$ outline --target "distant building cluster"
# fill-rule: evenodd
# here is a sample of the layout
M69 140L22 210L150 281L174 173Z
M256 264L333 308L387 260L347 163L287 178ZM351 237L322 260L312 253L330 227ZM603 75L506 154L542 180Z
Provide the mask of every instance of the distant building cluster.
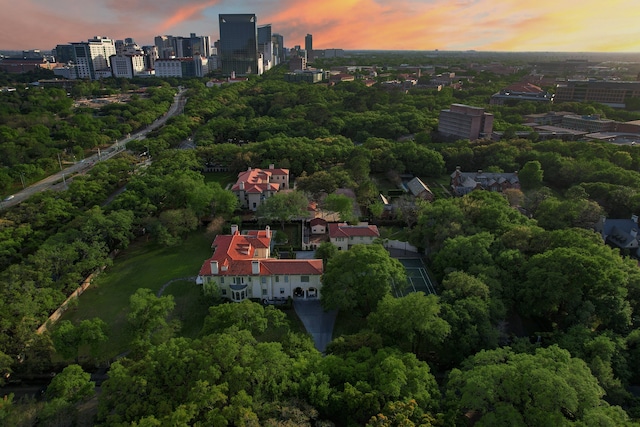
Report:
M0 59L0 69L10 73L22 73L41 68L52 69L57 76L68 79L80 79L97 80L110 77L127 78L152 76L163 77L202 77L217 69L227 78L245 77L251 75L259 75L277 65L289 62L289 68L297 76L290 81L317 81L326 77L322 71L308 73L300 72L307 70L307 62L316 57L335 57L345 53L341 49L313 50L313 35L306 34L304 48L298 45L288 51L285 47L283 35L272 32L271 24L258 25L256 14L219 14L220 39L212 44L210 36L201 36L191 33L189 37L161 35L155 37L153 46L140 46L132 39L116 40L102 36L96 36L86 41L57 45L50 56L44 56L38 51L23 52L21 57Z

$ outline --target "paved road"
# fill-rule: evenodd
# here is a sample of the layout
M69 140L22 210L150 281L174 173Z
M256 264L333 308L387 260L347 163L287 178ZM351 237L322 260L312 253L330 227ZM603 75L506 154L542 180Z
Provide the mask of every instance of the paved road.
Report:
M95 154L60 171L14 194L10 200L6 200L0 201L0 209L7 208L18 204L27 199L33 194L50 189L60 189L66 180L76 174L85 172L90 169L97 162L109 159L118 153L124 150L127 143L133 140L145 138L147 133L163 125L169 118L182 112L187 99L184 96L185 89L180 88L178 93L174 96L174 101L167 113L146 128L134 134L131 134L104 150L100 150Z
M324 353L327 345L332 339L333 330L337 313L337 309L326 313L321 307L319 299L306 299L294 298L294 308L296 313L303 323L308 333L312 335L315 346L320 352Z

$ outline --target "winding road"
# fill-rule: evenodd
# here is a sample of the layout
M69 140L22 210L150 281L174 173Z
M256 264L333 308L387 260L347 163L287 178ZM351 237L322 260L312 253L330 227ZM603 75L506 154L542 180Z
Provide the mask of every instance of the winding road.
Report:
M148 133L164 125L169 118L182 113L186 100L185 93L186 89L179 87L178 93L174 96L174 100L167 113L161 117L144 129L128 136L109 147L91 156L37 182L14 194L12 198L0 201L0 209L7 208L21 203L36 193L51 189L64 189L66 180L79 173L83 173L92 168L97 162L106 160L121 152L125 149L127 143L133 140L140 139L144 139Z

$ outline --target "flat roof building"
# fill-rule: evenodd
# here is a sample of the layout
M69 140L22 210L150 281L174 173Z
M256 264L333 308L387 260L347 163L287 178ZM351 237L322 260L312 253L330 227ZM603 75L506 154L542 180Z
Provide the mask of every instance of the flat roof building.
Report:
M493 121L493 115L485 112L484 108L470 106L461 104L452 104L450 108L441 111L439 117L438 132L446 136L453 137L457 137L463 139L476 140L482 137L491 136Z
M596 102L607 105L614 108L624 108L627 100L632 97L640 97L640 81L605 81L583 80L570 80L556 85L556 90L554 100L555 103L562 102Z

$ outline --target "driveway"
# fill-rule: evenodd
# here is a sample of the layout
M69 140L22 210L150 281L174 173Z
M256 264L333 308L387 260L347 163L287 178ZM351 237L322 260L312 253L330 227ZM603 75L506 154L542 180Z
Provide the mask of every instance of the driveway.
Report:
M296 313L303 323L308 333L312 335L315 346L320 352L324 353L327 345L332 339L332 334L337 313L337 309L326 313L321 306L319 299L308 299L294 298L294 308Z

